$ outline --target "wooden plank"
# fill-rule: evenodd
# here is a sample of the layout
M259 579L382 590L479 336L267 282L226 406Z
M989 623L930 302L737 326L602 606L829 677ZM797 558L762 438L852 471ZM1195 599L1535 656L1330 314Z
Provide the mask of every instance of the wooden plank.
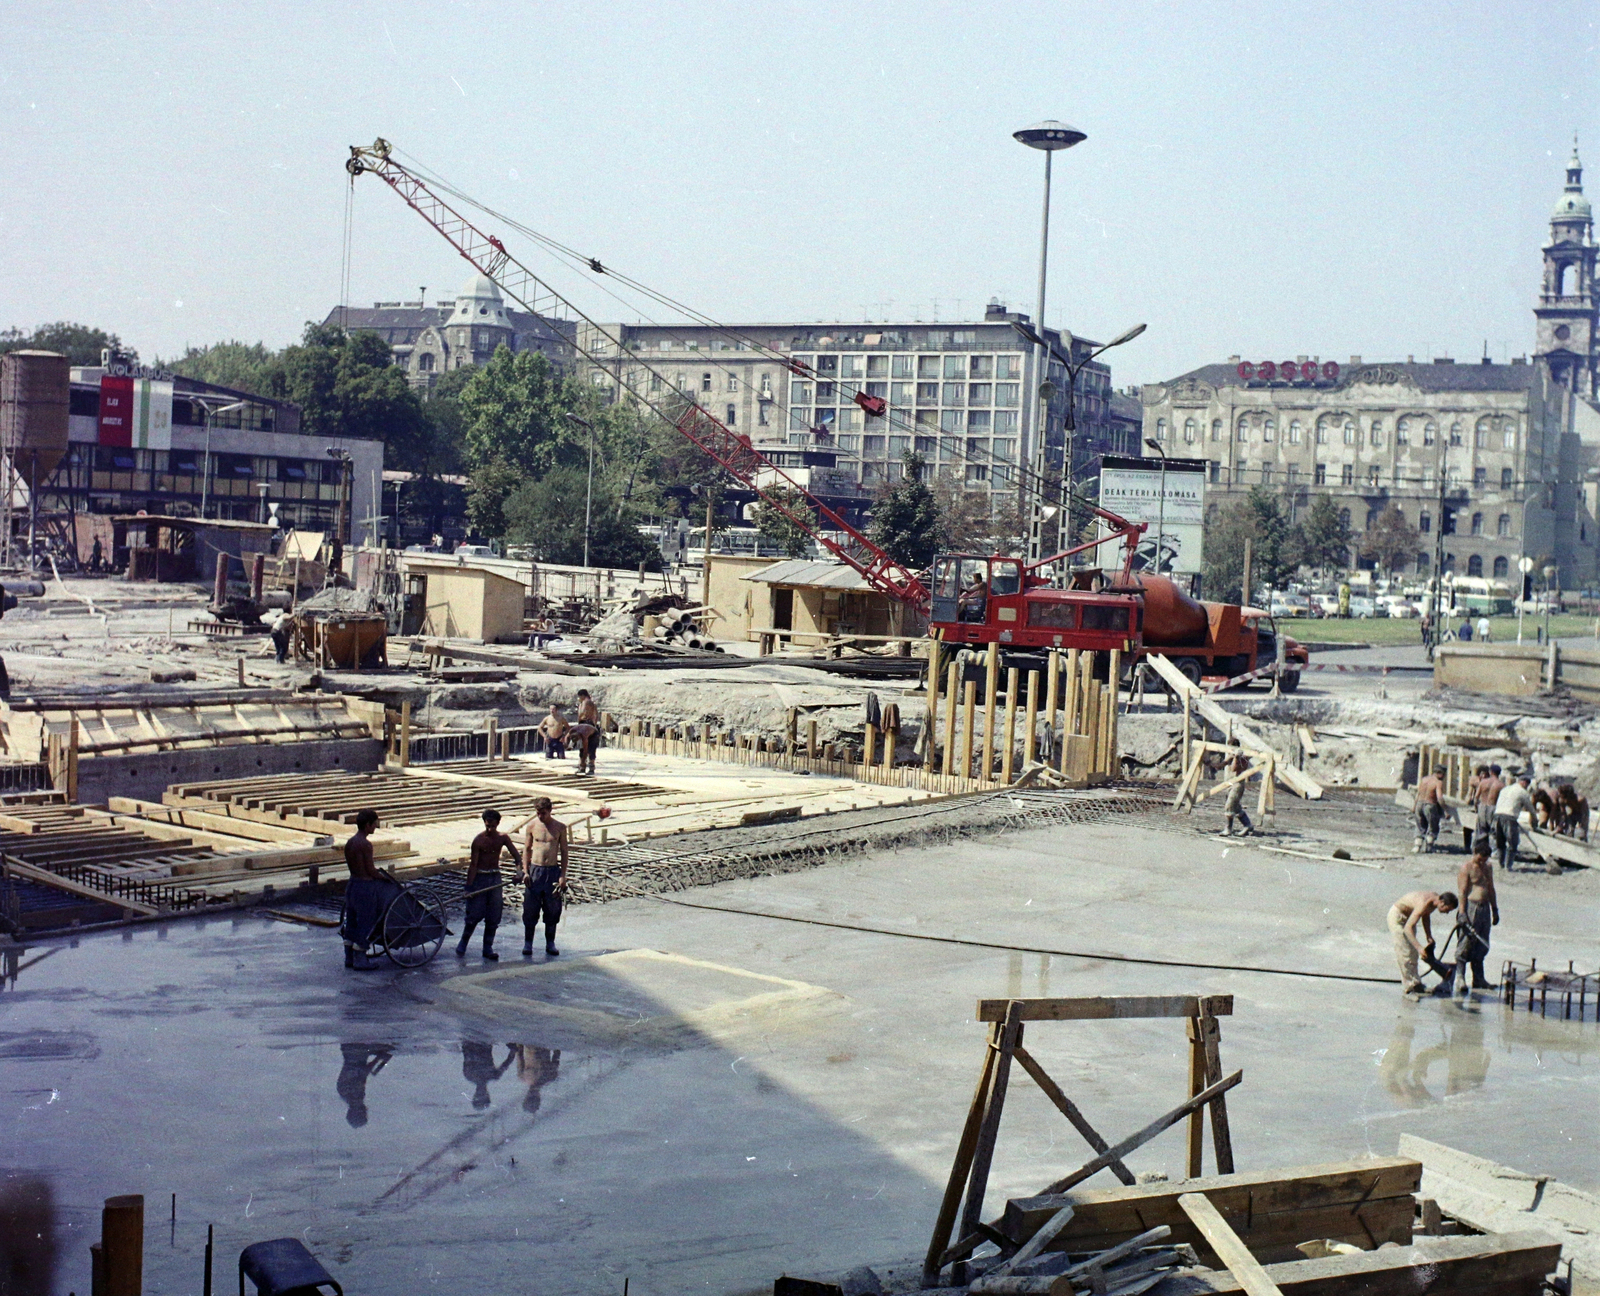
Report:
M1014 1057L1046 1095L1097 1153L1104 1153L1110 1146L1026 1049L1019 1045L1014 1051ZM1123 1162L1117 1160L1110 1163L1108 1167L1119 1180L1128 1185L1136 1184L1136 1178Z
M130 898L113 896L13 858L7 858L6 868L16 877L51 887L80 897L92 899L106 905L134 912L146 916L156 916L164 911L158 908Z
M1004 1020L1007 1005L1014 1002L1020 1005L1020 1021L1043 1021L1197 1017L1202 1013L1201 1000L1207 998L1209 1011L1214 1015L1233 1015L1233 995L1216 996L1129 996L1078 998L1009 999L980 999L977 1004L976 1020L987 1022Z
M1424 1238L1413 1245L1310 1260L1265 1265L1265 1276L1286 1296L1414 1296L1425 1292L1429 1296L1538 1296L1545 1291L1544 1277L1555 1269L1560 1248L1536 1232ZM1186 1275L1186 1293L1234 1293L1248 1291L1235 1276L1202 1273Z
M142 820L208 831L245 839L311 846L327 839L327 834L312 834L299 830L234 818L221 814L185 809L132 798L114 797L108 799L108 808L113 814L136 815Z
M1072 1228L1063 1236L1062 1249L1085 1251L1107 1247L1158 1223L1173 1227L1175 1241L1204 1246L1204 1240L1176 1201L1184 1191L1202 1191L1258 1256L1274 1247L1286 1248L1290 1259L1295 1244L1316 1237L1327 1237L1372 1247L1387 1241L1410 1243L1415 1194L1422 1181L1422 1163L1410 1157L1395 1157L1340 1162L1207 1177L1182 1182L1075 1189L1069 1193L1010 1200L998 1226L1005 1235L1020 1244L1066 1201L1076 1208Z
M1080 1183L1155 1137L1181 1120L1192 1111L1242 1082L1242 1070L1197 1094L1075 1170L1047 1187L1046 1193L1060 1193Z
M1283 1296L1282 1292L1217 1210L1203 1194L1190 1192L1180 1195L1177 1202L1204 1237L1214 1252L1237 1281L1247 1296Z
M997 1044L1000 1025L991 1026L977 1086L958 1145L923 1268L923 1287L935 1287L942 1267L942 1257L949 1242L973 1158L998 1052Z

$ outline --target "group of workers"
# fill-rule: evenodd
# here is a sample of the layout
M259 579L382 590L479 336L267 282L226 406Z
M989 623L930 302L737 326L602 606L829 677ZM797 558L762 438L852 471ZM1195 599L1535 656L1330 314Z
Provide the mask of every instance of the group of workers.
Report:
M1526 814L1530 827L1543 832L1570 835L1588 841L1589 804L1571 783L1535 783L1530 771L1506 772L1497 764L1482 764L1474 771L1466 790L1466 800L1475 813L1471 849L1488 854L1492 852L1504 869L1512 869L1521 838L1521 817ZM1415 824L1413 853L1430 853L1436 849L1438 834L1447 810L1444 800L1445 770L1441 765L1427 772L1418 785L1413 805Z
M482 812L484 828L471 842L464 892L466 903L464 927L455 951L458 958L465 958L474 930L483 925L482 958L498 962L494 940L503 915L505 879L500 868L502 853L509 853L515 869L511 882L524 885L522 956L531 958L541 919L544 926L545 954L557 958L556 934L568 885L568 829L552 816L553 802L546 796L534 801L534 814L509 833L500 832L501 814L492 808ZM380 966L366 955L376 928L397 886L376 869L371 835L378 825L377 812L366 808L356 815L356 832L343 849L349 870L343 928L346 967L368 971ZM522 834L522 851L515 839Z
M1455 891L1414 890L1401 897L1391 907L1386 918L1405 995L1421 995L1420 962L1426 962L1444 977L1434 995L1467 994L1469 990L1491 990L1496 987L1486 977L1484 966L1490 947L1490 930L1501 921L1492 865L1487 849L1475 849L1458 871ZM1434 955L1436 946L1430 919L1435 914L1456 914L1454 976L1449 976Z
M600 744L601 720L599 711L588 690L580 689L577 694L576 717L570 721L565 717L563 705L554 701L536 729L547 759L565 759L567 747L574 746L578 755L578 774L593 776L595 772L595 759Z

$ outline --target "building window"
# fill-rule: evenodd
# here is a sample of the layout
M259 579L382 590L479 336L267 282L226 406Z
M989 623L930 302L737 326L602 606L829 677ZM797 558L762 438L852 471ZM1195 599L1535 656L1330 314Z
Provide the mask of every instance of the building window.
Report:
M726 415L725 422L726 426L731 427L735 426L737 421L737 407L731 403L726 406Z
M1460 446L1463 444L1462 435L1462 425L1458 422L1451 424L1449 439L1450 446Z
M988 479L988 466L979 464L968 464L965 471L966 475L966 482L969 486L985 484Z
M1418 573L1425 573L1429 570L1430 564L1430 557L1428 553L1424 551L1419 551L1416 557L1416 569Z
M1263 464L1261 468L1261 483L1263 487L1270 486L1273 480L1274 469L1272 464Z
M965 377L966 371L966 357L959 355L949 355L944 357L942 375L946 379L961 379Z
M1351 514L1350 509L1346 508L1340 510L1339 515L1342 527L1348 532L1351 526Z
M1327 465L1319 463L1315 465L1314 472L1314 484L1320 486L1325 485L1327 481Z
M1500 514L1497 520L1497 525L1496 534L1501 537L1508 537L1510 534L1511 519L1509 514Z
M649 390L653 393L662 391L663 381L662 375L658 372L652 372L650 376Z
M1381 419L1373 419L1370 430L1369 443L1372 447L1381 447L1383 442L1383 427Z
M988 380L992 378L994 367L994 358L990 356L975 356L970 357L968 377L975 380Z
M1327 428L1323 423L1319 422L1315 430L1315 440L1318 445L1327 444Z
M967 426L970 431L977 434L988 435L992 425L992 416L989 410L970 410L967 415Z
M1467 575L1470 577L1481 578L1483 574L1483 563L1481 555L1474 554L1469 556L1467 568Z
M1221 466L1219 462L1213 461L1209 465L1209 480L1211 484L1218 484L1220 481Z
M1234 481L1239 484L1244 484L1246 480L1247 466L1247 460L1240 459L1235 461L1234 474Z
M1192 444L1196 439L1196 421L1192 418L1185 420L1184 431L1184 442Z
M1381 477L1381 466L1377 465L1371 465L1368 470L1368 482L1370 487L1376 488L1380 485Z
M1419 514L1418 529L1419 533L1426 534L1431 533L1431 515L1428 511L1424 510Z
M1497 579L1505 579L1509 573L1509 566L1507 557L1503 555L1495 557L1493 564L1493 576Z
M1406 419L1400 419L1397 423L1395 442L1397 446L1403 446L1409 444L1410 428L1410 422Z
M1500 482L1502 491L1508 491L1514 488L1514 473L1512 468L1502 468Z
M819 355L816 360L815 370L819 377L836 378L838 374L838 365L839 357L835 355Z
M1505 427L1503 431L1503 449L1512 450L1516 449L1516 432L1514 423Z
M1214 419L1211 426L1211 440L1214 442L1221 440L1222 429L1223 425L1222 420L1218 419Z
M1301 425L1297 419L1289 424L1289 444L1297 445L1301 443L1302 435Z
M739 379L737 375L731 373L726 376L726 391L729 393L737 393L740 389Z
M1487 476L1487 468L1482 466L1478 466L1473 469L1473 484L1475 489L1481 489L1486 486Z
M1348 463L1341 466L1341 484L1347 486L1354 485L1354 465Z
M1000 407L1017 408L1019 401L1019 385L1015 383L1000 383L995 385L995 405Z
M429 352L423 352L418 359L418 367L421 372L431 372L434 370L435 358L433 354Z
M1475 448L1482 449L1487 447L1488 429L1484 421L1480 421L1474 432L1474 444Z
M1248 442L1248 425L1246 419L1241 417L1237 425L1236 432L1236 440L1241 443Z
M1020 379L1020 356L1014 355L1001 355L996 358L996 378L1001 379Z
M864 356L858 355L845 355L841 357L840 378L849 379L859 380L863 375Z
M910 379L914 378L913 365L913 357L909 355L894 355L892 359L892 368L891 377L898 379Z
M1349 445L1355 445L1359 443L1357 438L1356 425L1351 421L1346 421L1343 425L1342 431L1344 444Z
M769 412L771 408L769 404L763 403L758 406L758 425L764 427L770 425L770 421Z
M1269 443L1275 441L1275 423L1271 418L1265 421L1263 429L1263 441Z
M1164 442L1166 439L1166 424L1164 419L1157 419L1155 433L1157 442Z
M957 432L962 429L965 416L961 410L955 409L948 409L940 412L939 426L942 431L950 431Z
M882 458L886 451L887 438L880 435L865 435L863 439L863 455L868 458Z
M916 401L919 406L937 406L939 395L939 384L935 382L919 382L916 386Z
M1437 427L1434 422L1429 421L1425 423L1423 433L1423 442L1424 446L1431 446L1435 444L1437 433Z
M1483 517L1482 513L1476 512L1472 514L1470 524L1470 533L1475 536L1480 536L1483 532Z
M992 384L986 383L973 383L968 385L967 400L968 405L986 406L992 404Z
M701 392L708 393L712 391L712 373L703 371L701 379Z
M1286 483L1288 487L1292 488L1298 483L1299 466L1295 464L1289 464L1286 469Z

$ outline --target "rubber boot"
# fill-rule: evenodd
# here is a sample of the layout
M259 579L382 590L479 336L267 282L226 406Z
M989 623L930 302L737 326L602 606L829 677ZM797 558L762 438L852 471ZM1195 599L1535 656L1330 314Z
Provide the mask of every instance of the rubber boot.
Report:
M546 935L545 950L548 957L554 957L559 956L559 951L555 944L556 925L552 923L546 923Z

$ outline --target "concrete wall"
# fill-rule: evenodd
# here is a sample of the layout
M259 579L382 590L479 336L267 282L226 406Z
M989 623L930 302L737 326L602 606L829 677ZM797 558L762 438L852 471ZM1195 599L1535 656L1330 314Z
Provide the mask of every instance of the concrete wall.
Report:
M367 772L377 769L383 758L383 742L366 738L252 744L117 756L85 757L79 763L79 802L89 805L105 805L110 796L128 796L159 802L170 784L221 779L245 778L297 772Z
M474 567L413 566L427 577L423 634L452 638L464 638L486 643L519 636L523 627L524 585L519 581Z
M1529 645L1444 645L1435 658L1434 676L1436 686L1446 685L1471 691L1515 696L1530 696L1549 686L1552 663L1555 685L1581 698L1600 701L1600 651Z

